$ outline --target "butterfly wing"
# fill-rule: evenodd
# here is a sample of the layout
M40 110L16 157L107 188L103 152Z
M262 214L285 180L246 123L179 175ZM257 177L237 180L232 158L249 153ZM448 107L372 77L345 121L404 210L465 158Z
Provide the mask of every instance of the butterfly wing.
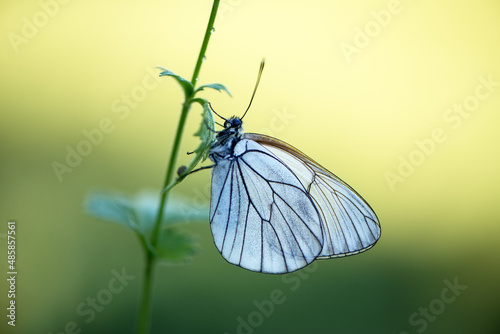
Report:
M323 224L319 212L300 179L279 159L255 141L242 139L236 145L231 158L218 160L212 172L210 220L214 242L220 253L228 262L253 271L269 273L288 273L308 265L322 253L324 239Z
M372 248L380 237L381 231L380 224L375 213L365 200L352 188L335 175L295 148L275 138L258 134L246 133L243 138L255 141L267 149L294 173L298 177L310 196L320 214L323 226L324 236L322 251L317 258L331 258L357 254Z

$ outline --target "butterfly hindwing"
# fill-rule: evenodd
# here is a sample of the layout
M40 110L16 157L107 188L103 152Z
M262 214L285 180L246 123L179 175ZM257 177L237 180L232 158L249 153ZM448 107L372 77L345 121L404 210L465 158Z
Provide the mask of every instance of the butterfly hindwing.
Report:
M243 135L248 139L254 140L270 151L273 155L289 168L307 190L308 194L313 201L321 217L324 232L323 249L317 258L331 258L357 254L371 248L377 242L381 233L380 224L376 215L366 201L353 189L339 178L293 147L277 139L263 135L250 133Z

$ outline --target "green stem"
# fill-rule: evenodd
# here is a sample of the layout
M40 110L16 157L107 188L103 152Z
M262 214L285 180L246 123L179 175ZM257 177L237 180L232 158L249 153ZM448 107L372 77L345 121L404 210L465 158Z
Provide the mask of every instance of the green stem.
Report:
M165 189L170 183L174 174L174 170L182 137L185 124L189 111L191 105L189 101L184 101L178 125L170 158L164 183L162 189ZM155 226L151 238L151 245L155 248L157 244L159 232L163 215L165 205L169 192L170 191L164 191L161 195L160 203L156 221Z
M197 80L206 51L210 37L214 29L214 24L219 4L220 0L214 0L209 20L202 45L200 50L195 68L192 78L191 82L195 87Z
M140 314L139 331L140 334L144 334L148 333L149 327L149 316L151 304L150 300L151 292L152 274L153 262L153 258L149 250L147 250L148 254L146 261L146 265L144 271L144 278L142 296L142 301Z
M188 96L184 102L182 109L170 158L164 183L162 189L165 189L170 183L173 177L177 158L183 132L188 113L191 105L191 100L192 96ZM216 16L220 0L214 0L209 20L202 45L199 54L191 82L195 87L197 80L212 31ZM157 240L164 208L169 192L169 191L162 192L159 209L153 233L151 239L151 243L154 248L157 244Z
M139 334L144 334L148 333L151 303L151 286L156 254L150 249L145 246L146 258L146 265L144 269L144 274L143 291L140 315L139 330ZM194 92L191 96L187 96L183 104L179 121L171 153L163 186L163 190L170 184L173 177L178 154L185 125L186 121L191 105ZM196 87L197 80L203 61L208 44L213 28L220 0L214 0L210 16L201 48L198 57L191 82ZM151 236L151 245L154 250L158 241L158 237L161 225L165 204L167 201L169 190L162 193L154 229Z

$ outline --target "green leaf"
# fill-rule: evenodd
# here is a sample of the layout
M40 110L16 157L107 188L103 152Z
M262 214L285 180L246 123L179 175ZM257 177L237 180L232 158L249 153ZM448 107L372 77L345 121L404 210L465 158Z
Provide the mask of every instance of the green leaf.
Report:
M195 99L195 101L201 104L203 108L202 121L198 130L198 131L193 134L201 139L201 143L194 152L199 153L201 156L202 161L206 160L208 156L209 149L215 139L215 121L211 110L208 101L201 99Z
M87 197L85 207L87 214L108 221L114 222L132 229L137 235L143 245L143 247L153 252L153 248L148 240L144 226L141 226L140 219L129 198L121 194L115 193L92 191Z
M194 256L199 252L198 241L193 237L179 231L173 227L169 227L160 231L157 248L157 254L160 259L169 264L180 264L188 262Z
M146 190L140 192L134 196L129 196L117 193L98 191L91 192L87 197L86 206L86 210L89 215L108 221L114 222L130 228L145 236L150 236L155 224L160 202L160 194L157 192ZM162 226L199 221L204 222L208 221L208 207L201 207L191 199L177 196L169 199L163 215L162 220Z
M158 243L155 251L148 241L155 224L160 198L159 192L143 191L134 196L127 196L122 194L99 191L93 191L88 195L85 207L88 214L107 221L111 221L130 228L135 231L145 247L155 252L162 259L170 263L181 263L186 262L198 252L197 240L188 234L179 232L173 225L174 224L198 221L208 222L208 207L200 207L191 200L181 197L171 197L164 212Z
M208 198L206 202L208 204L202 206L197 202L194 201L194 199L185 197L180 197L177 194L176 197L169 197L167 205L167 209L164 215L164 226L176 224L199 222L205 223L209 221L209 214Z
M212 83L214 84L209 84L203 85L196 89L195 93L201 91L205 89L203 88L210 88L216 90L220 92L225 91L230 96L232 96L228 89L223 85L219 83Z
M165 76L170 76L177 80L177 81L181 86L185 94L186 99L192 96L194 89L194 87L191 82L174 73L169 70L162 67L157 67L163 71L160 73L160 77Z
M87 214L94 217L108 221L114 222L138 231L138 222L131 207L129 199L120 194L116 194L93 191L87 197L85 204L85 209Z

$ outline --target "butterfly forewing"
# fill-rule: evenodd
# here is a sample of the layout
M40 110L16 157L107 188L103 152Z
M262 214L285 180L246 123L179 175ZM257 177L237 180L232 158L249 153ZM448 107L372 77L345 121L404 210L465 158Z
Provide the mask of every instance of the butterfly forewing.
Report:
M253 140L242 139L235 145L232 158L219 160L213 170L210 215L211 228L215 244L223 257L229 262L250 270L269 273L285 273L294 271L305 266L321 255L323 249L324 227L320 213L303 183L285 163L269 150Z
M362 197L353 189L339 178L293 147L277 139L263 135L247 133L243 137L255 141L263 146L292 171L294 175L298 178L317 208L321 218L324 233L323 246L318 258L328 258L345 256L360 253L372 247L378 240L381 233L379 221L375 213Z

